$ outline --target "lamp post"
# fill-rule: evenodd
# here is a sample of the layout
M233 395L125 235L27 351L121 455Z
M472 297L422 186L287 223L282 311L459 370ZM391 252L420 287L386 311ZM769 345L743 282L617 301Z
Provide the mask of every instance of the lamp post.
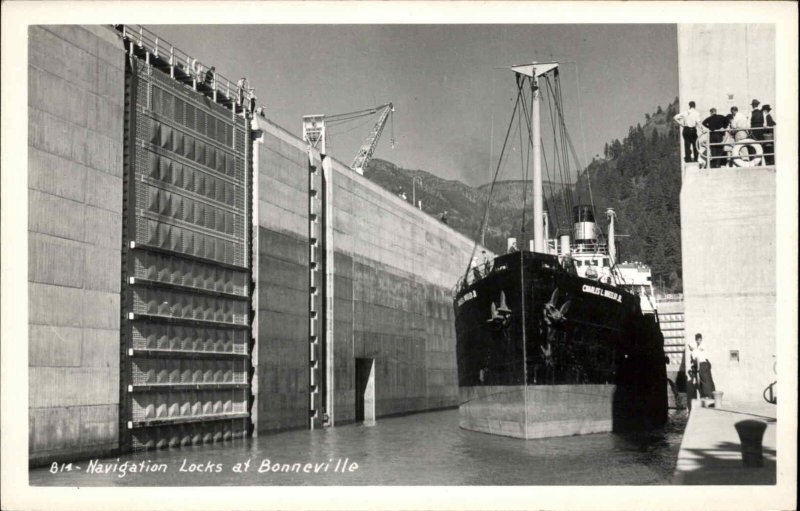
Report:
M416 183L418 179L420 183L420 186L422 186L422 178L419 176L414 176L412 180L412 204L416 207L417 207L416 194L415 195Z

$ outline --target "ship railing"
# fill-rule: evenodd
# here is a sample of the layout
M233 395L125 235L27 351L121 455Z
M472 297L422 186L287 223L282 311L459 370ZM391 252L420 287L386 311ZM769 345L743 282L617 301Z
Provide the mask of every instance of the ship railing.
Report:
M257 99L253 90L242 80L233 82L208 65L191 56L141 25L113 25L127 44L130 54L141 54L146 62L169 73L172 78L182 82L191 84L192 88L210 97L216 102L233 109L235 113L254 110Z
M453 290L453 297L462 290L470 286L476 282L484 278L492 273L494 269L491 261L485 261L484 263L473 266L471 266L465 275L458 280Z
M725 166L752 167L775 166L776 126L744 129L740 128L729 128L703 132L697 140L698 156L702 167L716 168Z
M655 294L655 298L658 303L679 302L683 302L683 294L678 293L676 294L665 294L661 295Z
M607 253L607 243L598 242L596 243L574 243L570 245L570 249L573 254L601 254L603 255Z

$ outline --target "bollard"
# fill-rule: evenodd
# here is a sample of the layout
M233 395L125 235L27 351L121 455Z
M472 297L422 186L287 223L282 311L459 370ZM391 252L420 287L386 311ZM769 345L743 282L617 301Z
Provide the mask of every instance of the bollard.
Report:
M757 420L744 420L736 423L735 426L740 439L743 464L747 467L763 467L763 449L762 444L763 436L767 426L765 422Z
M722 403L723 393L722 391L713 391L712 394L715 405L715 408L720 408Z

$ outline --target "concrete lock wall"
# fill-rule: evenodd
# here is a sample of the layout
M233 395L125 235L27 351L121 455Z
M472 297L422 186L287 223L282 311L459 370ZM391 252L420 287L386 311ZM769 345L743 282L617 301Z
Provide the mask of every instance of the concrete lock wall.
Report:
M333 283L327 324L333 326L321 335L323 341L328 335L333 343L332 388L325 411L332 414L333 424L352 422L356 416L356 358L374 359L375 413L377 417L457 405L457 387L451 290L470 258L473 242L335 160L327 186L329 239L325 264ZM315 150L310 161L305 143L262 117L255 118L254 171L257 181L257 271L255 347L254 354L256 404L253 419L259 432L307 427L309 420L309 315L309 194L311 166L322 166ZM323 363L317 376L325 379L327 370ZM320 316L319 328L325 325Z
M684 165L681 195L681 217L686 341L691 340L698 331L703 334L717 389L724 392L724 399L739 401L762 401L764 389L777 378L773 370L776 350L776 294L775 255L776 245L775 174L781 170L775 167L700 169L695 164ZM683 110L692 99L704 116L710 106L726 110L733 105L739 106L740 111L749 112L752 98L775 106L775 31L772 25L693 24L678 26L680 104Z
M254 293L255 322L253 331L256 342L253 356L255 405L253 409L253 420L259 433L307 427L309 418L309 337L308 204L309 162L305 143L258 115L254 123L254 137L253 164L255 185L254 212L254 279L256 286Z
M123 154L124 50L118 37L106 27L32 26L29 30L29 134L28 157L29 185L29 394L29 451L31 462L48 461L67 455L97 455L118 448L120 329L120 267Z
M758 99L762 105L769 104L777 110L775 102L775 29L773 25L755 24L689 24L678 26L680 111L687 109L689 101L694 100L703 119L711 107L716 107L721 115L726 115L732 106L738 106L740 111L746 114L752 110L750 104L753 99Z
M356 359L375 359L374 374L375 412L377 417L456 405L458 396L455 351L455 337L451 290L469 262L474 242L338 162L333 161L331 178L333 274L334 352L334 419L336 423L354 421L356 406Z
M776 351L776 313L775 239L776 225L775 196L775 168L756 168L690 169L685 173L681 195L682 241L685 308L685 330L687 343L698 332L702 332L717 389L724 392L724 399L739 401L761 401L764 389L777 378L773 370Z

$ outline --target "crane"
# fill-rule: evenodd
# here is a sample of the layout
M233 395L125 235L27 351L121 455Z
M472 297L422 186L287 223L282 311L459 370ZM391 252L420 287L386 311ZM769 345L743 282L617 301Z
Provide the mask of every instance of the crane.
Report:
M380 112L378 119L359 149L350 167L356 172L363 175L363 170L372 157L387 121L395 110L391 102L373 108L357 111L326 116L322 115L308 115L303 117L303 139L313 147L319 148L321 152L325 153L326 128L328 124L342 123L357 119ZM392 132L391 144L394 148L394 137Z
M387 120L392 112L394 112L394 108L392 102L375 108L375 110L382 109L378 120L364 141L350 167L359 174L363 174L363 169L372 157ZM394 137L392 133L391 143L394 148Z

